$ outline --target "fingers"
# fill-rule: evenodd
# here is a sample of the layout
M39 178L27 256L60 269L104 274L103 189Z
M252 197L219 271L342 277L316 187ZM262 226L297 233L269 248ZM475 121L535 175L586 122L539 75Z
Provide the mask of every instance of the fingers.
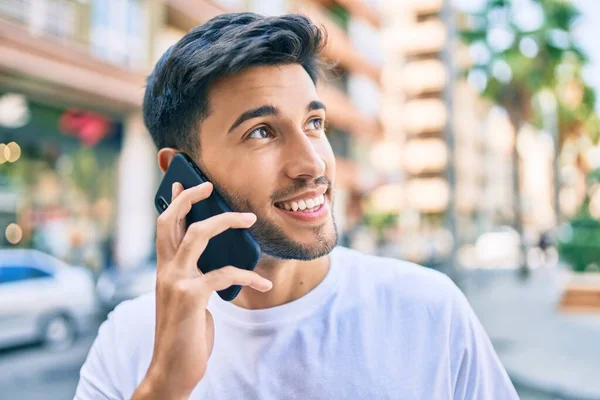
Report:
M180 278L167 274L157 280L157 293L160 293L167 298L178 298L177 303L182 304L191 304L195 312L199 303L205 308L213 292L226 289L233 285L248 286L256 290L263 292L270 291L273 285L272 282L262 277L255 272L242 269L231 266L226 266L210 272L206 274L192 278Z
M248 228L254 224L256 220L256 216L251 213L241 213L229 212L217 215L202 221L196 222L189 226L177 252L175 265L184 266L192 266L195 268L197 261L207 245L209 240L228 229L233 228L235 229Z
M182 191L180 192L179 185L182 189L181 183L177 183L173 185L172 191L174 199L169 206L161 216L162 218L163 214L170 224L175 220L184 219L191 209L194 204L209 197L213 190L213 186L209 181Z
M171 202L180 194L184 191L183 185L180 184L182 183L176 182L172 185L172 195Z
M191 209L192 205L209 197L212 192L213 186L209 182L184 190L182 185L179 183L174 184L172 188L172 202L162 214L158 217L157 224L157 233L156 237L158 257L165 259L170 259L175 256L178 247L183 237L185 225L185 218Z
M175 182L172 186L172 197L171 202L173 202L184 190L183 186L180 182ZM179 230L179 234L178 236L179 242L182 239L185 232L185 218L184 218L177 221L177 226Z
M213 291L218 291L226 289L232 285L249 286L264 293L272 288L272 282L262 277L257 272L245 270L231 266L227 266L210 272L197 279L198 279L199 284L207 288L209 295Z

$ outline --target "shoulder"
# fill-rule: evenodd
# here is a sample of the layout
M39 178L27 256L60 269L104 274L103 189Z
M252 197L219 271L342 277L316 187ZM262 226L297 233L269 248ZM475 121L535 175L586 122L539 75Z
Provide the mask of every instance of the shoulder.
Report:
M148 340L153 340L155 323L155 292L150 292L131 300L127 300L121 303L109 314L106 322L110 327L113 333L119 340L120 347L127 348L132 348L141 344Z
M100 327L96 341L107 362L114 363L118 366L130 368L133 373L151 358L154 341L155 315L155 294L152 292L133 299L122 302L109 314L107 319Z
M440 272L408 261L365 254L348 248L338 247L335 251L335 256L341 270L342 279L350 290L370 296L374 295L391 301L397 306L399 302L406 305L415 304L426 306L449 306L460 292L452 280L446 275Z
M148 323L149 322L154 322L155 312L155 293L152 291L130 300L126 300L117 305L114 310L109 313L109 319L111 318L115 320L127 320L131 321L132 317L135 321Z
M130 398L138 383L143 377L151 359L154 339L154 293L150 293L131 300L125 301L114 309L100 327L96 338L80 371L80 378L76 391L75 399L101 398Z
M372 255L362 253L356 250L342 247L337 247L334 254L335 260L339 265L342 275L355 281L359 280L367 285L392 286L403 291L416 294L426 292L435 292L450 296L457 288L451 279L446 275L436 270L403 260Z

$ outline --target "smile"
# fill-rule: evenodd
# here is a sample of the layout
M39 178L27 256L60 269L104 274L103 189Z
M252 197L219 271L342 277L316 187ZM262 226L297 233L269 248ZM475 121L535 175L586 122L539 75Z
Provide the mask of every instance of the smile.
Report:
M298 220L314 222L315 221L319 221L327 216L329 212L328 202L323 193L314 197L303 199L298 199L291 201L275 203L275 207L284 214Z
M313 198L309 198L286 202L275 203L275 207L289 211L298 212L304 212L309 213L314 212L320 208L325 202L325 198L323 194L321 194Z

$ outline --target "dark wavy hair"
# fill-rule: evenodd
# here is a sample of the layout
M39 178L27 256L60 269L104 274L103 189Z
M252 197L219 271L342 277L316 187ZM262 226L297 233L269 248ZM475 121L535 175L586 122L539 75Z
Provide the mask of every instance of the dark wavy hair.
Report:
M148 79L143 104L144 121L158 149L170 147L195 155L199 146L199 124L211 113L208 101L208 92L212 83L219 78L237 73L249 67L266 65L301 64L315 84L322 75L322 64L318 57L326 42L325 31L314 24L306 17L299 15L263 16L252 13L230 13L220 15L193 29L162 55Z

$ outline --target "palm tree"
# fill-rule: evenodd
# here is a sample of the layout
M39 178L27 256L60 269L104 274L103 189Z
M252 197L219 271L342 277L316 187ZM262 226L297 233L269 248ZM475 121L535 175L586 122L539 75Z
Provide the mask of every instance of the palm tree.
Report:
M526 122L539 126L543 123L541 113L534 100L537 94L544 92L554 94L557 106L557 125L558 143L562 143L568 135L577 135L593 130L598 131L597 117L594 113L594 91L583 82L581 71L587 60L583 52L577 45L572 34L573 26L579 16L577 8L568 0L487 0L480 10L464 13L461 18L460 35L469 48L474 63L464 72L467 78L480 92L482 96L505 109L516 134ZM515 141L512 158L515 214L515 228L521 236L520 252L522 261L520 270L524 276L528 274L523 237L519 160Z

